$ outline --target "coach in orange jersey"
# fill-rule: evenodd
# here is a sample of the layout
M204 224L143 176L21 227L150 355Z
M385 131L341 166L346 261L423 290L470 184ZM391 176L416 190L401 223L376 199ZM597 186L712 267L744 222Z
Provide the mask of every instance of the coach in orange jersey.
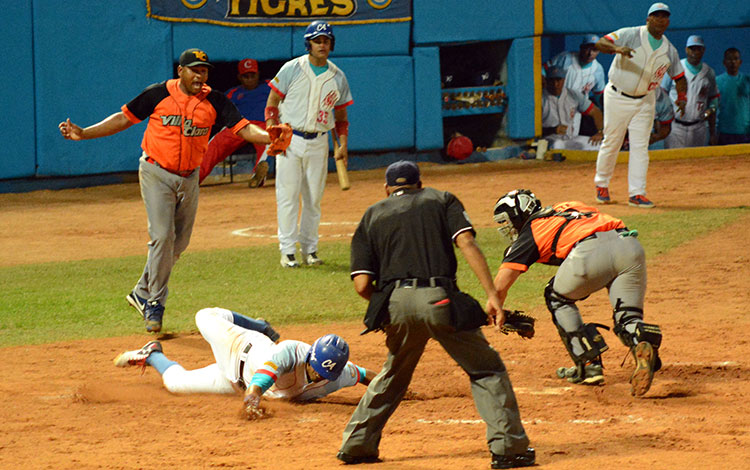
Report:
M662 337L659 326L643 322L643 311L647 276L644 250L637 238L637 231L628 229L622 221L577 201L560 202L544 209L532 191L521 189L510 192L501 197L494 206L494 220L500 225L500 229L511 241L494 281L500 300L504 304L509 289L522 273L536 262L560 267L544 290L545 301L562 340L574 363L573 367L561 367L557 369L557 376L574 384L595 385L603 382L601 355L608 347L597 327L608 328L603 325L583 322L576 303L596 291L607 288L613 309L614 332L633 355L636 365L630 380L632 396L643 396L650 387L654 374L661 366L658 351Z
M64 139L77 141L114 135L148 118L148 124L143 137L139 169L139 178L141 193L147 212L150 241L147 261L141 277L126 299L143 317L147 332L161 332L164 307L168 293L168 282L173 265L188 246L197 210L199 189L199 167L207 148L211 128L215 125L225 126L248 142L266 144L270 142L267 132L243 118L233 103L223 94L211 89L206 83L211 65L205 52L198 49L188 49L181 54L177 70L178 78L151 85L114 114L94 125L82 129L68 119L58 125Z

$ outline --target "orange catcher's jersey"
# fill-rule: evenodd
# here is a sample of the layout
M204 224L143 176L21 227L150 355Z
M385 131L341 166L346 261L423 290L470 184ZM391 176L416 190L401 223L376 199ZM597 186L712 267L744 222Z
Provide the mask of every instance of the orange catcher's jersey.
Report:
M621 220L600 212L595 208L578 201L568 201L559 203L535 213L523 227L520 232L517 240L513 243L503 259L502 267L524 272L535 262L552 265L560 265L574 247L576 243L594 233L625 228L625 224Z
M149 119L142 143L143 151L162 167L172 171L190 171L200 166L207 148L211 130L214 125L226 126L236 134L250 122L243 118L233 103L223 94L213 90L205 84L198 95L187 95L179 89L179 79L172 79L148 87L139 95L120 109L133 124Z

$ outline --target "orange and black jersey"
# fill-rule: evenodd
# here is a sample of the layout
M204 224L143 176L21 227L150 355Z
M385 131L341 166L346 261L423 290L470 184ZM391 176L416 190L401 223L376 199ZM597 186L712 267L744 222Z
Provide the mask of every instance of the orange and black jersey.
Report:
M537 212L529 220L522 228L517 239L511 246L504 258L501 267L524 272L535 262L552 265L560 265L574 247L576 243L594 233L625 228L625 224L621 220L600 212L594 207L588 206L578 201L561 202Z
M204 84L200 93L192 96L186 94L179 89L179 79L172 79L148 87L139 95L121 108L126 117L135 124L149 118L142 142L142 148L146 154L166 169L173 171L190 171L200 166L207 148L212 126L216 124L230 128L235 134L250 123L239 112L233 103L223 94L213 90Z

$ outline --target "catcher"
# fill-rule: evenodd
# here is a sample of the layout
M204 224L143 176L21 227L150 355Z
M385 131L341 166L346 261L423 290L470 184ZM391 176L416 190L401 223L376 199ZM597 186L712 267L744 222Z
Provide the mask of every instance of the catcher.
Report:
M544 289L545 300L553 321L574 365L557 369L557 376L575 384L594 385L604 382L601 356L608 348L598 328L610 329L603 325L583 322L576 303L594 292L606 287L613 307L614 332L633 355L636 365L630 379L632 396L642 397L650 388L654 373L662 367L658 352L662 337L659 326L643 322L643 310L647 276L644 251L637 237L637 231L628 229L622 221L576 201L562 202L543 209L540 202L531 191L520 189L509 192L500 198L494 206L494 219L500 226L499 231L509 237L511 241L494 281L501 303L505 301L509 289L519 276L535 262L560 266L557 272Z
M201 369L187 370L164 355L159 341L151 341L139 350L125 351L114 359L115 366L120 367L151 365L160 373L166 390L177 394L200 393L230 394L239 392L245 395L244 414L249 419L263 418L265 411L260 405L261 396L305 402L323 397L340 389L361 383L367 385L376 374L348 361L349 347L345 340L334 334L325 335L310 345L300 341L290 340L275 343L279 338L278 333L265 321L248 317L219 307L202 309L196 315L196 323L202 336L211 346L216 362Z

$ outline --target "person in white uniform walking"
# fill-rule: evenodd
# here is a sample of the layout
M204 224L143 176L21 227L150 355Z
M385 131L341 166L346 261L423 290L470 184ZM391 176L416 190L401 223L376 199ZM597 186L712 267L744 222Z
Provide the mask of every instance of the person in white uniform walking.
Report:
M676 106L683 115L685 111L687 85L677 51L664 34L670 23L670 9L665 3L655 3L649 8L646 25L622 28L602 37L595 45L601 53L616 54L609 71L609 80L604 93L604 137L598 154L595 180L597 201L604 204L612 202L609 187L619 151L627 131L629 135L629 165L628 169L629 205L648 209L655 205L646 196L646 178L649 160L648 149L650 132L653 125L656 98L654 92L668 71L675 83L677 94Z

